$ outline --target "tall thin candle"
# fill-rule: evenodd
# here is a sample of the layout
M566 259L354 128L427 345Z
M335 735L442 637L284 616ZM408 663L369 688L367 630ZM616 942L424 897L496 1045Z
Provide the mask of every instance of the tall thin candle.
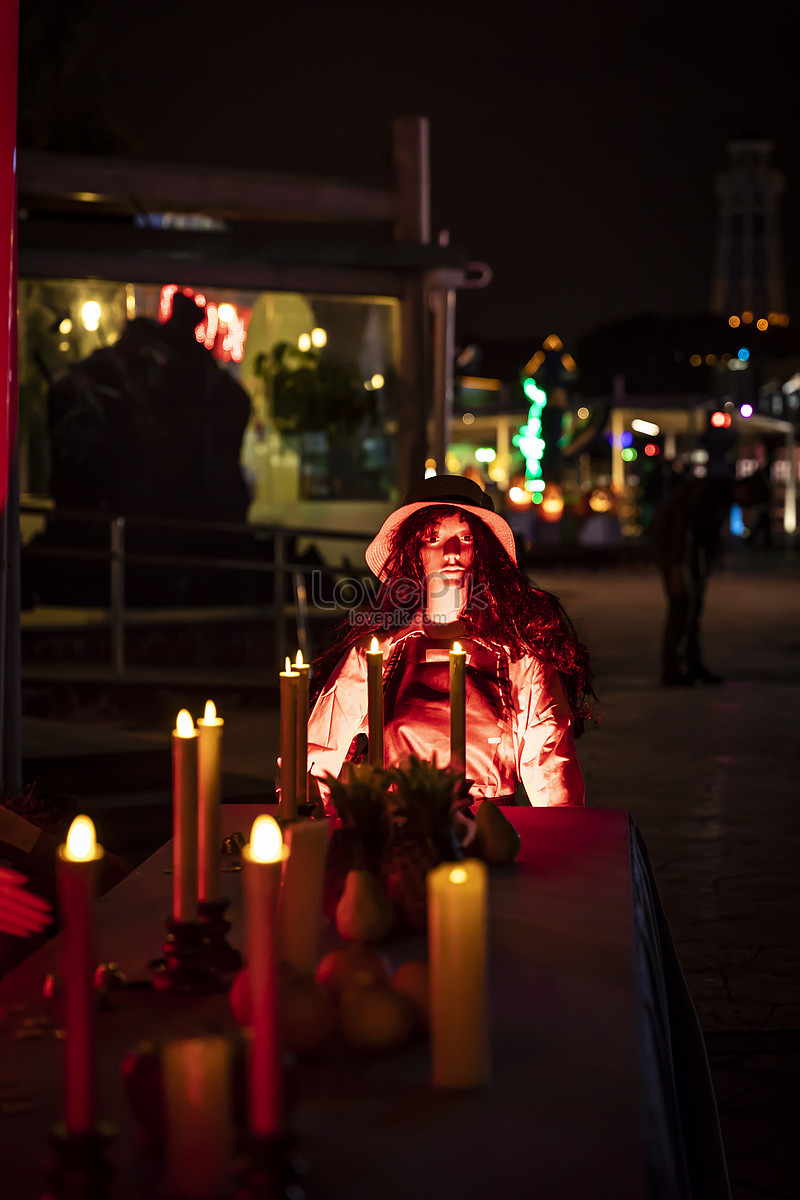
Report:
M272 816L259 815L254 822L249 843L242 851L243 880L245 903L246 961L253 1016L253 1027L249 1055L248 1088L248 1118L250 1131L261 1138L278 1135L282 1126L282 1085L278 1007L278 960L276 950L276 906L283 862L289 853L282 841L280 828Z
M453 769L463 773L466 768L466 711L465 678L466 654L457 640L451 649L449 658L450 664L450 764Z
M198 733L197 756L198 840L198 865L197 892L198 900L202 902L214 901L220 898L221 887L220 878L221 834L220 814L223 732L224 720L217 715L213 700L208 700L205 705L204 716L197 721Z
M487 1011L487 865L475 858L458 863L441 863L427 875L432 1067L433 1086L453 1088L474 1088L488 1083L490 1070Z
M369 650L366 652L368 677L368 760L371 765L380 768L384 768L384 723L383 700L383 653L378 643L377 638L373 636Z
M310 666L303 661L302 651L298 650L292 670L299 674L297 686L297 739L296 764L297 778L296 791L297 803L305 805L308 801L308 741L307 737L308 715L309 676Z
M294 819L297 815L297 723L299 674L292 669L290 660L287 655L285 662L285 671L280 673L280 748L281 759L280 776L280 796L278 813L281 818Z
M183 708L178 714L172 737L173 775L173 920L180 922L192 922L197 920L197 748L198 736L189 711Z
M285 836L290 853L284 868L278 911L279 954L281 962L288 964L299 976L313 977L317 966L322 920L325 865L331 823L326 820L295 821L286 827Z
M182 1200L215 1200L224 1194L228 1183L232 1134L231 1109L231 1045L227 1038L218 1035L168 1041L162 1050L166 1144L166 1185L170 1197Z
M59 905L63 929L61 939L61 968L64 990L64 1116L68 1131L73 1134L90 1132L95 1124L94 1095L94 1049L93 1045L94 999L93 981L96 963L94 958L92 904L104 850L96 841L94 825L88 816L75 817L68 832L66 842L58 848L56 870Z

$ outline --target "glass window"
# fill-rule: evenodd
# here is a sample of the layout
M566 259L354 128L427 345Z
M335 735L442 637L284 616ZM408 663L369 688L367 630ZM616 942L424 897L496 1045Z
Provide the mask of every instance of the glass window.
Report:
M280 509L304 499L386 499L394 483L394 437L399 315L396 299L247 291L169 283L160 286L89 280L21 280L19 285L19 357L22 490L28 495L48 498L63 507L228 520L270 521Z

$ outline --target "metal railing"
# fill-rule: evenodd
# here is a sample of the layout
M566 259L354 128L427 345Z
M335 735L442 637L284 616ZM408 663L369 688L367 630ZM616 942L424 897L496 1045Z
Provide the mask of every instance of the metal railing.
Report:
M307 661L309 656L309 604L305 578L309 564L290 560L288 544L302 539L314 543L328 540L367 543L371 536L362 532L272 525L196 521L181 519L114 516L76 510L57 510L26 503L20 506L21 515L35 514L49 522L75 522L89 526L105 525L109 531L107 548L38 544L34 541L23 548L22 558L39 558L108 563L109 601L107 606L110 638L110 670L115 677L123 679L128 669L125 641L130 611L126 604L126 573L130 566L146 566L174 570L178 568L241 572L256 575L270 575L274 578L272 604L264 606L264 613L275 623L274 659L276 670L282 670L288 650L287 621L294 617L298 645ZM170 554L126 549L126 533L133 527L177 534L247 535L257 541L272 542L272 561L218 555ZM319 570L333 579L360 573L366 578L370 572L354 568L348 561L333 566L326 562ZM331 616L344 616L346 609L328 605L324 611ZM289 580L292 585L292 602L287 605L286 594Z

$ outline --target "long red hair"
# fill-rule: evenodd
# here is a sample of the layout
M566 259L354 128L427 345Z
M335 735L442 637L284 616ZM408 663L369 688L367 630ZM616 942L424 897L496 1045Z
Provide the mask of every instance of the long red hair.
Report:
M464 517L473 534L475 553L471 576L471 594L459 618L466 631L490 643L506 646L513 662L528 653L561 672L578 736L583 730L584 722L591 714L589 698L594 696L588 650L579 640L571 622L557 597L529 582L485 523L467 509L450 505L429 505L410 516L395 532L383 582L374 595L339 625L332 646L314 661L310 697L313 703L334 667L346 652L365 638L404 628L424 605L425 581L420 554L422 544L444 517L454 514Z

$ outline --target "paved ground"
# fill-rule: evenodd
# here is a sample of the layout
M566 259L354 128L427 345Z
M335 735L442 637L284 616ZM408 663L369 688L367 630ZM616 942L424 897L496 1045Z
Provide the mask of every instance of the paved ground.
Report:
M659 641L663 607L658 578L650 568L542 571L537 581L560 596L592 653L597 674L598 719L579 743L590 805L629 809L643 832L680 958L707 1038L736 1200L797 1196L800 1161L792 1143L800 1108L800 891L798 887L800 740L800 566L796 559L748 557L730 560L710 585L705 626L708 664L726 678L721 686L666 690L657 686ZM277 722L275 713L243 709L226 713L226 789L230 795L270 786L277 752ZM141 842L145 829L163 841L163 797L154 805L152 792L141 797L141 820L133 822ZM46 724L26 722L26 738L41 751L50 741ZM166 746L168 731L148 728L146 719L135 726ZM122 811L122 797L108 797L106 803ZM70 728L58 726L62 749Z

